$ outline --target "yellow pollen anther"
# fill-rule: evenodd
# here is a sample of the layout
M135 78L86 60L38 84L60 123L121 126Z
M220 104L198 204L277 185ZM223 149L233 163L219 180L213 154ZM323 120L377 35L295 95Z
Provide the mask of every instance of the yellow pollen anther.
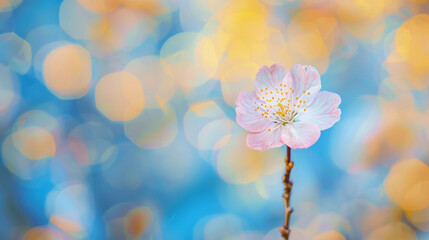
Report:
M303 110L306 111L306 109Z
M310 92L307 92L308 95L310 95Z
M271 131L271 129L268 129L268 131Z
M294 98L297 100L298 100L298 97Z
M302 92L305 93L305 91Z
M261 92L263 92L263 89L261 89Z
M268 90L268 88L265 89Z
M277 112L278 115L285 116L285 111L284 106L280 103L279 102L277 106L280 108L280 111Z

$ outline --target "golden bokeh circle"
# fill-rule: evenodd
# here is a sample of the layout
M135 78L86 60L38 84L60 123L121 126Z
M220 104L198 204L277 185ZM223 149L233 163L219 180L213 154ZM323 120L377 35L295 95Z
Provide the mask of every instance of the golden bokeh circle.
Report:
M99 111L112 121L126 121L131 120L137 117L143 109L145 104L143 92L143 87L140 81L135 76L128 72L124 71L120 72L116 72L105 75L96 85L95 94L96 105Z
M46 85L53 94L62 99L74 99L82 97L87 93L91 86L91 77L92 73L91 58L89 52L81 46L76 44L71 44L69 45L59 47L52 51L45 59L43 65L43 74Z
M56 151L56 143L54 138L52 134L48 131L42 128L38 127L29 127L20 130L14 133L12 137L14 144L18 150L28 158L34 160L38 160L54 156Z
M409 210L414 211L423 209L429 206L429 167L424 163L417 159L408 159L396 163L391 169L385 181L384 187L388 197L391 200L405 210Z

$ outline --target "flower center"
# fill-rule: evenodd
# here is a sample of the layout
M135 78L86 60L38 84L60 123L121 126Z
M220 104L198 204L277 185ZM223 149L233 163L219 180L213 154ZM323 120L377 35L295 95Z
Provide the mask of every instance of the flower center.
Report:
M306 111L305 105L310 92L304 91L297 97L292 87L288 87L284 84L279 84L281 85L277 88L270 90L267 88L261 89L260 94L257 98L258 100L255 104L255 109L253 110L260 112L262 117L264 117L270 120L276 124L278 124L275 128L288 124L295 121L296 117L302 112ZM268 129L269 132L274 129Z
M278 103L277 105L279 109L275 114L276 119L278 119L278 122L276 121L274 121L275 123L280 123L284 125L289 124L287 123L293 122L295 117L297 116L298 112L290 108L290 104L284 105L282 103Z

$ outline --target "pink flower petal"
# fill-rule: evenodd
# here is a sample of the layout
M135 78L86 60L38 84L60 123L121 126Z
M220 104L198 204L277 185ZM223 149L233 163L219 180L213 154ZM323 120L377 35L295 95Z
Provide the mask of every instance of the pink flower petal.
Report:
M294 97L298 97L298 99L302 99L309 103L312 101L321 88L321 84L320 75L317 70L313 67L308 65L303 65L297 64L292 67L291 73L293 77Z
M306 111L300 113L297 120L305 122L310 122L315 124L322 130L329 128L335 124L340 118L341 110L337 108L341 102L341 99L338 94L333 93L325 91L320 91L316 96L311 104L306 107Z
M236 100L236 120L239 125L243 128L250 132L260 132L266 130L270 124L271 121L262 116L260 111L254 111L257 107L258 100L254 92L241 92Z
M317 125L307 122L293 122L286 125L283 129L281 136L281 141L288 146L294 149L301 148L307 148L311 146L319 139L320 135L320 131Z
M283 144L281 140L283 126L277 127L279 128L273 129L277 126L273 122L270 126L271 131L267 130L257 133L251 133L247 135L246 142L249 147L260 151L266 150L272 148L276 148L282 146Z
M275 64L270 67L266 66L261 67L259 71L256 76L255 85L255 89L258 95L259 94L261 93L261 90L265 91L268 90L274 90L275 88L279 88L281 83L290 83L291 85L292 77L290 73L290 72L286 70L281 66L277 64Z

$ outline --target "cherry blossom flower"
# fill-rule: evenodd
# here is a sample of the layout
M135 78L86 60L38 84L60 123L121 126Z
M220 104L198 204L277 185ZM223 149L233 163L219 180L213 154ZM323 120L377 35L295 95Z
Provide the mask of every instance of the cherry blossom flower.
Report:
M321 87L320 75L314 67L297 64L293 66L290 72L284 69L281 65L275 64L270 67L264 66L260 69L256 76L255 85L255 91L241 92L236 100L236 120L240 126L250 132L246 139L247 145L251 148L258 150L265 150L279 147L285 144L293 149L310 147L317 141L320 136L320 131L329 128L340 119L341 110L338 107L341 102L341 99L338 94L325 91L320 91Z

